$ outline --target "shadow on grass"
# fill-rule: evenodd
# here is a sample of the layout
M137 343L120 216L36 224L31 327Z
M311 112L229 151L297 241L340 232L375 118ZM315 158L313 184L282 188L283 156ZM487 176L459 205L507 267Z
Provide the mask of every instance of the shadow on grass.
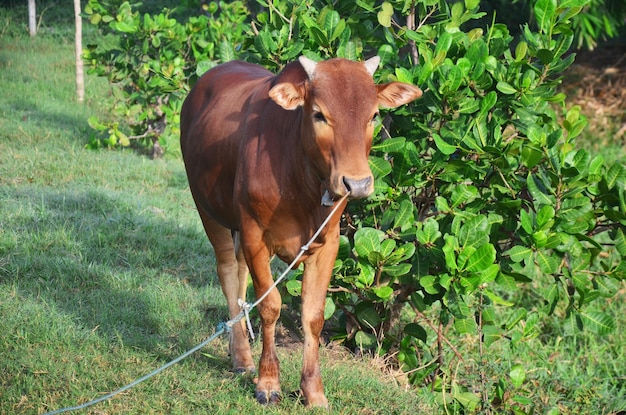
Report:
M31 299L65 316L81 331L93 331L111 343L123 343L125 347L139 348L169 358L194 345L194 330L204 325L204 332L211 334L215 325L227 317L226 307L214 305L219 291L211 251L204 235L195 229L180 225L176 220L165 218L163 212L153 206L142 206L128 195L103 190L71 191L57 191L46 189L12 189L0 187L0 197L3 201L0 211L0 259L0 280L13 285L20 296Z

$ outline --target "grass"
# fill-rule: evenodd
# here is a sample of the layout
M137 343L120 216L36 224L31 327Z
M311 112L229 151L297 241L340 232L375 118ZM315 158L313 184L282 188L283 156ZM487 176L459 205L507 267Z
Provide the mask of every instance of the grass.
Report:
M212 255L189 193L181 160L173 157L153 161L131 150L105 151L84 150L89 132L87 117L104 112L112 94L104 80L88 77L86 104L74 102L73 46L63 30L30 39L23 36L0 37L0 213L0 414L38 414L91 400L128 383L183 353L213 333L217 323L226 319L226 306L215 275ZM624 286L619 294L604 306L617 320L616 332L601 337L588 333L567 337L557 317L546 322L536 337L511 348L508 342L496 342L480 357L476 336L450 338L465 359L462 363L447 355L444 380L455 387L476 393L486 383L496 413L611 414L626 410L626 307ZM261 407L253 400L253 381L230 373L226 339L220 338L206 348L132 390L80 413L116 414L267 413L278 414L321 413L303 407L297 395L301 357L300 348L279 347L285 398L279 406ZM325 386L334 414L407 414L464 413L445 399L439 387L422 386L407 390L397 385L379 361L351 356L330 346L321 349ZM509 374L518 365L525 369L525 379L517 385ZM503 391L500 402L493 401L497 383Z

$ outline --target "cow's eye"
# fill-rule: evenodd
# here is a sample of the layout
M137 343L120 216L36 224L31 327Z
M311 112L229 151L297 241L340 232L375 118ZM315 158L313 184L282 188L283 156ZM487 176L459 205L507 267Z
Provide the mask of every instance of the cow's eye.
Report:
M326 123L327 120L321 111L316 111L313 113L313 117L316 122L322 122Z
M379 112L376 112L373 116L370 121L371 123L375 123L376 122L378 117L379 117Z

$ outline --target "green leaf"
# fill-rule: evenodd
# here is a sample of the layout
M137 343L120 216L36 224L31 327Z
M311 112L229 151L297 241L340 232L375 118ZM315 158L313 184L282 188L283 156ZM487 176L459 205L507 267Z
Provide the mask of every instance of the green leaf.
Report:
M125 33L135 33L138 29L136 22L132 22L136 24L130 24L124 21L115 21L110 23L111 26L114 30Z
M388 174L392 172L392 166L388 161L383 158L374 156L370 156L368 162L369 160L369 165L375 178L379 178L387 176Z
M128 136L124 133L121 131L117 130L116 133L115 133L118 140L119 144L125 147L129 146L130 144L130 140Z
M607 186L609 190L613 189L617 183L624 182L626 179L626 170L623 165L617 163L612 165L608 172L607 172L605 177Z
M532 145L523 145L521 154L522 158L522 163L529 169L531 169L538 165L544 158L544 154L542 150Z
M479 396L472 392L466 391L454 393L454 399L464 408L469 412L474 413L476 407L480 404L481 400Z
M583 324L579 314L573 312L569 312L566 317L564 323L564 330L566 335L573 336L580 332L583 328Z
M477 112L480 108L480 104L479 100L471 98L467 98L463 100L462 100L460 106L459 104L458 112L462 114L471 114Z
M202 60L204 61L199 61L197 64L196 71L196 75L199 76L203 75L206 72L216 66L216 63L212 61L208 60Z
M444 237L445 243L442 249L444 253L447 268L451 271L454 271L458 269L456 260L457 258L457 253L458 243L455 237L446 234Z
M469 333L472 334L476 333L477 324L474 318L459 318L455 319L454 324L456 331L460 334L465 334Z
M451 34L447 32L443 32L439 38L437 40L434 53L435 56L442 53L448 53L446 52L450 49L452 42L452 36Z
M464 184L460 184L455 186L452 192L451 199L451 203L453 208L458 207L463 204L469 203L475 199L478 195L478 191L476 187Z
M524 308L515 308L512 313L509 317L506 323L506 328L507 330L511 330L513 328L522 320L527 317L527 310Z
M356 305L355 310L355 314L360 323L369 328L376 328L380 324L382 320L375 307L373 303L369 302L361 302Z
M545 49L539 49L537 52L537 56L543 65L548 65L552 63L554 59L554 55L551 50Z
M587 311L582 313L581 311L580 316L583 322L583 324L591 330L599 335L605 335L610 333L614 331L616 326L614 319L608 314L603 312L593 311Z
M358 56L357 51L357 46L356 42L352 41L348 41L345 45L340 45L337 51L337 56L346 59L356 61Z
M357 280L360 285L359 289L360 288L370 287L374 282L376 272L374 268L369 264L359 260L357 267L359 271Z
M483 271L489 267L494 263L496 256L496 251L492 244L484 244L477 249L471 256L466 264L466 268L468 271L479 272Z
M508 83L503 81L501 81L496 84L496 89L497 89L504 94L508 95L517 93L518 92L515 88Z
M317 26L310 26L309 29L312 38L317 45L324 47L328 47L329 45L329 41L327 35Z
M445 141L443 140L439 134L433 133L432 136L439 151L445 155L450 155L454 153L457 149L457 147L453 145L449 144Z
M377 54L381 59L381 63L383 64L391 61L395 58L396 54L396 53L393 47L387 44L384 44L379 47Z
M377 343L376 337L371 334L367 333L363 331L358 331L355 336L355 341L359 348L364 349L373 349L376 347Z
M377 14L377 18L380 25L384 27L390 27L392 18L394 12L393 7L389 2L383 2L381 9Z
M336 307L334 302L331 297L327 297L325 302L324 313L324 320L326 320L330 319L333 315L336 309Z
M487 289L486 289L482 292L495 304L500 305L508 307L511 307L516 304L514 303L506 300L491 291ZM494 263L493 267L498 267L498 265Z
M257 49L262 56L268 58L272 56L274 51L276 50L277 46L273 39L271 34L265 30L259 33L254 39L254 43Z
M405 326L404 331L407 334L425 343L426 343L427 339L427 333L426 331L422 326L417 323L410 323Z
M517 388L521 387L524 382L526 379L526 372L523 366L519 364L515 365L514 365L509 373L509 376L514 387Z
M528 47L527 43L524 41L520 41L516 47L515 52L515 60L519 62L519 61L523 60L526 56L527 55Z
M392 277L399 277L407 274L411 271L412 265L408 263L403 263L395 265L385 265L382 270L388 275Z
M501 334L499 328L493 325L484 325L482 328L483 339L482 340L487 348L492 344L492 343L501 338Z
M540 205L547 204L553 204L553 197L544 186L539 177L531 173L529 173L527 180L527 184L528 190L535 201L537 203Z
M393 288L392 288L388 286L384 286L380 287L376 287L372 288L372 290L376 295L376 296L382 300L389 300L393 294Z
M601 176L602 170L604 166L604 157L601 155L596 155L591 161L589 165L589 172L590 180L599 181L599 177Z
M382 231L371 228L363 228L356 231L354 237L354 247L357 254L362 258L367 258L370 253L375 252L380 252L381 246L381 242L384 236Z
M540 269L544 273L549 275L553 275L558 271L561 260L558 256L553 255L549 252L540 250L536 254L536 259Z
M401 201L399 208L396 213L393 228L400 228L402 232L414 224L414 210L415 208L413 204L410 200L405 199Z
M425 292L432 295L440 293L440 287L436 280L436 277L432 275L425 275L419 277L419 285L423 288Z
M548 229L550 228L555 216L555 209L550 205L545 205L536 213L536 219L537 229L541 230L542 229Z
M439 230L439 225L437 221L433 218L427 218L422 224L421 229L416 230L416 235L418 242L422 245L428 245L433 244L436 240L440 238L442 234Z
M299 280L293 279L293 280L286 281L285 286L287 290L290 295L295 297L301 295L302 282Z
M235 59L235 53L234 49L232 45L229 41L225 40L223 40L219 45L219 57L222 63L223 62L227 62Z
M393 254L388 257L387 260L389 264L394 264L399 262L404 261L412 257L416 250L415 244L411 242L407 242L396 249Z
M549 33L552 25L552 20L555 14L557 6L556 0L538 0L535 5L533 10L534 10L536 21L537 19L537 24L541 31L545 33Z
M325 8L323 12L320 14L320 18L323 20L319 22L325 32L332 35L331 40L333 40L338 37L340 33L335 36L335 30L339 25L341 21L339 13L337 11ZM343 26L345 29L345 20Z
M437 196L435 199L435 205L439 213L446 213L450 212L451 209L449 205L447 200L441 196Z
M384 239L381 243L380 252L383 258L388 258L393 252L396 247L396 241L393 239Z
M494 106L497 102L497 94L495 91L491 91L485 95L481 101L480 106L480 113L481 115L485 114L494 107Z
M520 263L518 262L525 261L527 264L532 258L533 250L529 247L517 245L508 250L503 254L509 256L513 262Z
M397 67L395 70L395 74L398 81L401 82L405 83L409 83L409 84L413 82L413 78L412 74L408 69L401 67Z
M406 142L406 137L395 137L393 138L389 138L384 140L379 143L372 146L372 151L376 151L384 153L394 152L402 150Z
M350 257L351 253L351 248L350 244L349 239L346 235L341 235L339 239L339 247L337 257L339 259L346 259Z
M356 0L356 4L360 7L371 13L374 13L375 9L366 1L362 0Z
M616 232L615 239L614 237L615 242L615 246L618 252L622 257L626 257L626 237L623 230L620 227Z

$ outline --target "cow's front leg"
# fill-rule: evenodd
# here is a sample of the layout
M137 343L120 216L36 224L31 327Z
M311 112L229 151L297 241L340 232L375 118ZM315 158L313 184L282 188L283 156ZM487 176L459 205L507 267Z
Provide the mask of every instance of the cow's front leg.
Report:
M315 406L328 407L328 401L324 393L320 370L319 357L320 335L324 322L324 309L326 294L338 248L338 243L329 239L324 246L320 248L310 257L305 262L305 269L303 277L302 294L302 323L304 335L303 365L300 386L308 406Z
M275 326L280 314L281 302L280 294L276 288L271 288L273 280L269 263L270 255L265 245L258 244L253 248L249 245L244 247L244 251L252 276L256 297L258 298L270 290L268 295L258 306L262 327L262 352L258 368L258 379L255 392L256 399L260 404L277 403L281 398L281 391L279 377L279 363L276 352L275 339Z

